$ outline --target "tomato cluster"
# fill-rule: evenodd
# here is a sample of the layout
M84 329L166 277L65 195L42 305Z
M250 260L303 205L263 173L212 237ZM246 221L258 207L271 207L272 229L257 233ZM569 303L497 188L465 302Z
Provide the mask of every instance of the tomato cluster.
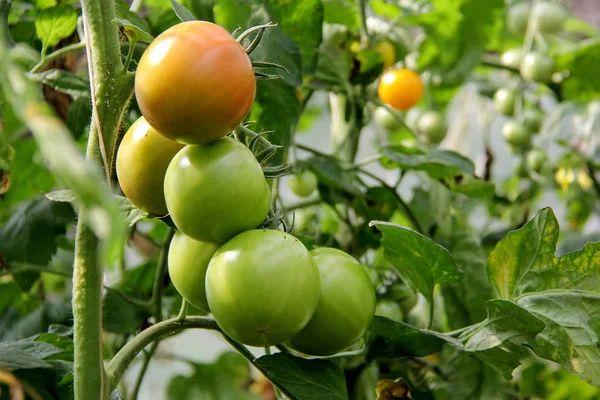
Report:
M255 95L255 76L246 50L221 27L208 22L194 21L178 24L157 37L142 56L136 75L136 96L142 115L126 133L117 153L117 173L122 190L134 204L153 215L169 215L178 230L171 243L168 258L168 269L173 284L187 302L204 312L212 313L223 332L231 338L250 346L266 346L284 343L302 353L317 355L333 354L355 343L365 332L375 313L375 292L365 268L350 255L336 249L322 248L309 251L305 245L289 233L277 230L260 228L270 210L270 188L260 164L246 145L226 135L242 122L249 110ZM300 196L306 197L316 189L318 181L311 171L302 171L290 179L290 188Z

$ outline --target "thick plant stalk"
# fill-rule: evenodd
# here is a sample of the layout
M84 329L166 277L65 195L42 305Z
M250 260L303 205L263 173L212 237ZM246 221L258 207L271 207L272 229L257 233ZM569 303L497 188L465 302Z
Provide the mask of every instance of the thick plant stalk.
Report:
M117 26L111 23L116 16L114 0L82 0L82 10L90 77L93 112L86 157L92 162L103 165L109 182L112 168L113 155L119 127L127 104L133 92L133 75L124 70L121 58ZM98 255L99 242L91 230L80 217L77 228L73 283L74 349L74 392L75 400L105 400L108 396L108 385L104 377L102 351L102 263Z

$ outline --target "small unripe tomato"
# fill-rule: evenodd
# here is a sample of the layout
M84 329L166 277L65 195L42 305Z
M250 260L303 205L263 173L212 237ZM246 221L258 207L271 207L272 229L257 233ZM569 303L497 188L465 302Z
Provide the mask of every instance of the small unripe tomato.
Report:
M200 144L223 137L240 124L248 113L254 100L256 88L254 72L250 59L241 45L222 27L206 21L190 21L178 24L166 30L153 41L143 54L137 68L135 80L135 93L141 112L150 124L162 134L171 139L185 144Z
M304 245L295 237L287 233L275 230L251 230L242 233L220 247L210 261L206 277L206 293L211 312L223 332L237 341L252 346L265 346L278 344L285 341L305 327L315 312L320 296L320 276L315 261Z
M550 34L555 33L561 30L567 18L567 12L562 6L556 3L548 1L542 1L534 4L531 14L531 18L532 22L538 31L542 33L546 33Z
M318 183L317 177L311 170L305 170L291 176L288 182L288 185L291 191L296 195L300 197L308 197L316 190Z
M522 117L523 119L523 125L533 133L538 133L541 127L543 120L544 114L540 110L536 109L529 109L524 112Z
M418 130L418 121L423 114L427 111L425 108L421 107L414 107L407 111L405 118L405 122L408 127L413 130Z
M136 206L150 214L163 216L168 213L165 201L163 188L165 173L170 162L177 152L183 148L182 144L167 139L150 126L144 118L141 117L133 123L124 136L118 149L116 163L116 171L120 186L123 192L131 201Z
M511 7L508 11L507 18L507 22L506 20L508 30L515 34L524 34L527 30L528 23L531 9L530 4L524 3L519 3Z
M351 256L338 249L328 248L321 248L310 251L318 267L320 275L320 296L317 307L307 325L298 333L290 338L288 342L289 346L302 353L314 355L329 355L334 354L353 344L362 337L374 317L375 303L375 292L368 274L364 267Z
M378 89L378 94L381 101L398 110L406 110L418 104L423 95L424 87L419 75L413 71L405 69L395 69L384 73L381 78Z
M544 167L548 160L546 153L540 149L532 149L527 153L526 161L528 168L538 173L540 173Z
M205 242L201 242L188 237L180 232L177 232L171 242L168 255L168 269L171 280L174 286L184 299L197 308L204 312L209 312L205 289L205 277L209 262L219 246L216 244Z
M385 39L378 42L375 46L375 50L380 53L383 59L383 69L386 70L394 64L396 60L396 49L394 45L388 40Z
M519 69L524 55L523 51L519 48L513 48L515 49L510 49L506 51L502 54L501 59L502 64L517 69Z
M183 233L197 240L215 243L223 243L241 232L258 227L267 215L270 205L270 190L261 167L250 150L240 142L227 137L202 145L190 145L181 150L170 163L165 176L164 190L167 207L174 224Z
M375 110L373 115L378 124L385 129L389 131L393 131L402 127L402 123L398 120L398 116L394 115L391 111L384 107L379 107L375 109Z
M428 142L434 144L440 143L445 137L447 132L447 126L443 114L436 111L427 111L419 118L418 123L418 131L424 134Z
M517 93L514 89L506 88L499 88L495 93L493 99L495 108L497 112L507 116L512 116L514 113L517 95Z
M397 322L403 321L404 315L401 306L396 302L391 300L387 300L379 300L376 305L375 311L375 315L385 317Z
M525 55L521 64L520 69L521 76L525 79L542 83L547 83L551 81L554 67L553 59L541 53L533 52Z
M519 123L515 121L509 121L503 126L502 130L502 134L507 144L511 145L516 149L526 149L530 146L531 142L531 134L526 127Z

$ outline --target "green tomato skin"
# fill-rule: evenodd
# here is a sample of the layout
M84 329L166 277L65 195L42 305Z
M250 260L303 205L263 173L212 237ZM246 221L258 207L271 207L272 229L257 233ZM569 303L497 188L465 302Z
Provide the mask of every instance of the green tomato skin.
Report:
M310 253L300 241L290 234L274 230L250 230L238 235L219 248L209 263L206 279L206 293L211 312L224 333L236 340L247 345L261 347L282 343L305 327L316 309L320 293L319 284L320 280L319 271Z
M219 246L216 244L198 241L188 237L180 232L177 232L173 238L170 245L168 257L168 268L170 277L173 284L177 290L183 297L187 301L195 307L205 312L209 311L205 290L205 277L209 262Z
M521 124L515 121L510 121L505 124L502 129L502 134L507 144L516 148L517 149L525 149L529 147L531 143L531 133Z
M436 111L427 111L420 117L417 125L420 132L426 136L428 142L433 144L437 144L441 142L445 137L447 132L447 127L446 123L442 114Z
M375 310L375 315L388 318L394 321L399 322L403 321L404 315L401 306L397 303L393 301L389 300L381 300L377 302Z
M148 124L144 117L140 117L131 126L123 137L118 150L116 162L116 170L120 186L123 192L136 206L150 214L163 216L168 213L163 190L164 178L170 162L177 152L181 150L184 146L165 137Z
M258 227L262 223L268 212L270 204L270 190L263 173L262 169L250 150L241 143L229 138L224 138L205 144L187 146L174 157L167 170L164 186L166 204L173 222L181 232L197 240L215 243L223 243L241 232Z
M539 32L547 34L555 33L561 30L567 17L567 12L562 6L553 2L544 1L534 4L531 15L532 21Z
M309 170L305 170L297 174L291 176L288 182L288 185L291 191L296 195L300 197L307 197L311 195L317 188L318 182L317 178L315 174Z
M405 118L405 122L408 127L413 130L417 130L418 128L418 122L420 118L426 111L427 110L421 107L413 107L407 111Z
M520 3L513 6L508 10L507 21L507 27L512 33L517 34L524 34L527 30L528 22L531 9L530 5L526 3Z
M374 112L374 118L380 126L388 131L393 131L398 129L402 127L402 124L394 114L385 107L377 107Z
M522 50L518 48L513 48L515 49L510 49L504 52L501 57L501 62L505 65L517 69L519 69L521 62L523 58L524 54Z
M529 130L533 133L538 133L541 127L543 120L544 114L540 111L536 109L532 109L524 112L523 115L523 125Z
M544 167L548 160L546 153L540 149L533 149L527 154L526 161L528 168L538 173L540 173Z
M495 108L497 112L507 116L512 116L514 113L517 95L516 91L512 89L506 88L500 88L495 93L493 99Z
M374 289L368 274L364 267L351 256L340 250L329 248L321 248L310 251L319 269L321 285L320 289L321 295L316 310L306 327L287 342L290 347L302 353L321 356L334 354L353 344L362 337L372 320L374 315L376 298Z
M525 55L521 63L520 70L521 75L524 79L541 83L549 83L552 77L554 66L553 60L549 57L540 53L533 52Z

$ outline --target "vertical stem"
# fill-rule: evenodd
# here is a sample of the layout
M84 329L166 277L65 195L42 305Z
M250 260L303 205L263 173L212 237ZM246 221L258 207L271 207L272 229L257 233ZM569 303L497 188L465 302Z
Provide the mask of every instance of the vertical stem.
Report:
M371 39L370 38L368 31L366 19L366 0L357 0L357 5L359 9L361 25L361 38L363 42L367 42Z
M102 326L102 300L101 296L102 284L102 269L99 262L98 251L99 243L91 228L86 225L80 216L77 227L73 281L73 290L72 303L74 323L74 394L76 400L101 400L108 396L103 383L102 344L101 338ZM86 157L97 160L100 156L97 137L92 130L89 135Z

